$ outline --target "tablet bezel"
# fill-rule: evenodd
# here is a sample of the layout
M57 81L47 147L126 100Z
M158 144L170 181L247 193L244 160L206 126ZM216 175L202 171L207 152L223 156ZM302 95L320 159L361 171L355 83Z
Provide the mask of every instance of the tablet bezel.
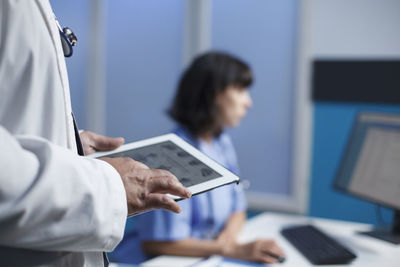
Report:
M213 189L221 186L233 183L239 183L240 179L239 177L200 151L173 133L163 135L159 136L125 144L118 148L114 150L102 152L97 152L90 155L89 156L94 158L107 157L107 155L112 155L117 153L124 152L134 149L167 141L171 141L172 142L179 147L201 162L221 175L220 177L207 181L194 185L187 187L193 195L196 195ZM176 196L170 195L173 199L177 200L181 200L182 198Z

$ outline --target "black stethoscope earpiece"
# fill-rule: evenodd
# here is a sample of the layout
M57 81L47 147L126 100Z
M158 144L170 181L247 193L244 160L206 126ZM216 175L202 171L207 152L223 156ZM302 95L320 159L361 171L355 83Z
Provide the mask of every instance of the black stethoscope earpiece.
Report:
M77 38L76 36L70 28L66 27L62 29L60 25L56 19L56 22L59 29L60 37L62 45L63 51L65 57L71 57L73 53L73 45L74 47L77 43Z

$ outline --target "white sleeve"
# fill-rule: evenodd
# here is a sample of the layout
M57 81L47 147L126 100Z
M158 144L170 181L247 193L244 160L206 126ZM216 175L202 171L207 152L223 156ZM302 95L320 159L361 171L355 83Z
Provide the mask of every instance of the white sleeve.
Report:
M0 245L23 248L53 251L112 251L122 238L127 214L126 195L120 176L113 167L104 161L81 157L66 149L52 144L45 140L37 137L27 136L14 137L0 125Z

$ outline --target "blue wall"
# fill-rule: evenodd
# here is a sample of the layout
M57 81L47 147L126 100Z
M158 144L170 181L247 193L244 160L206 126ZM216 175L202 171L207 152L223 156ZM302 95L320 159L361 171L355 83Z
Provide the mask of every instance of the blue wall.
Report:
M183 16L184 1L178 0L162 1L152 0L119 0L117 4L115 1L104 1L106 20L105 52L106 62L106 133L111 136L125 136L127 142L161 134L170 130L173 126L172 122L168 119L165 113L173 94L178 77L182 70ZM68 26L75 32L78 38L78 44L74 51L73 57L66 59L71 91L72 107L80 128L85 129L87 124L85 111L87 78L89 48L90 1L73 0L69 1L55 1L51 3L54 11L58 18L62 27Z
M183 1L177 0L164 1L152 0L133 1L128 0L112 1L107 1L107 60L106 131L109 136L125 136L127 142L159 135L170 131L173 125L165 114L174 93L177 81L182 69L183 17Z
M315 103L314 108L314 125L313 134L311 191L309 214L314 216L339 219L377 224L376 205L372 203L339 192L332 188L333 181L344 149L351 130L352 124L358 112L362 110L396 113L400 113L400 106L371 105L365 104ZM392 212L387 209L382 209L385 221L390 222L392 218Z
M251 88L250 92L253 99L253 106L239 126L231 131L241 169L241 178L251 181L249 191L265 192L281 194L291 194L291 171L292 112L292 108L297 41L297 28L298 0L274 1L255 0L251 1L235 0L220 0L213 2L212 27L212 48L228 51L242 58L250 64L254 73L255 81Z

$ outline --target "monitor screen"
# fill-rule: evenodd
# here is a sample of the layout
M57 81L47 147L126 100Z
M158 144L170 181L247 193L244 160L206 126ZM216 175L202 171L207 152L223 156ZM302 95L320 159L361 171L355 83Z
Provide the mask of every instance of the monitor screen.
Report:
M400 210L400 115L362 112L358 115L356 120L339 168L334 184L336 188L343 190L350 194L363 198L372 202L390 207L396 210Z

